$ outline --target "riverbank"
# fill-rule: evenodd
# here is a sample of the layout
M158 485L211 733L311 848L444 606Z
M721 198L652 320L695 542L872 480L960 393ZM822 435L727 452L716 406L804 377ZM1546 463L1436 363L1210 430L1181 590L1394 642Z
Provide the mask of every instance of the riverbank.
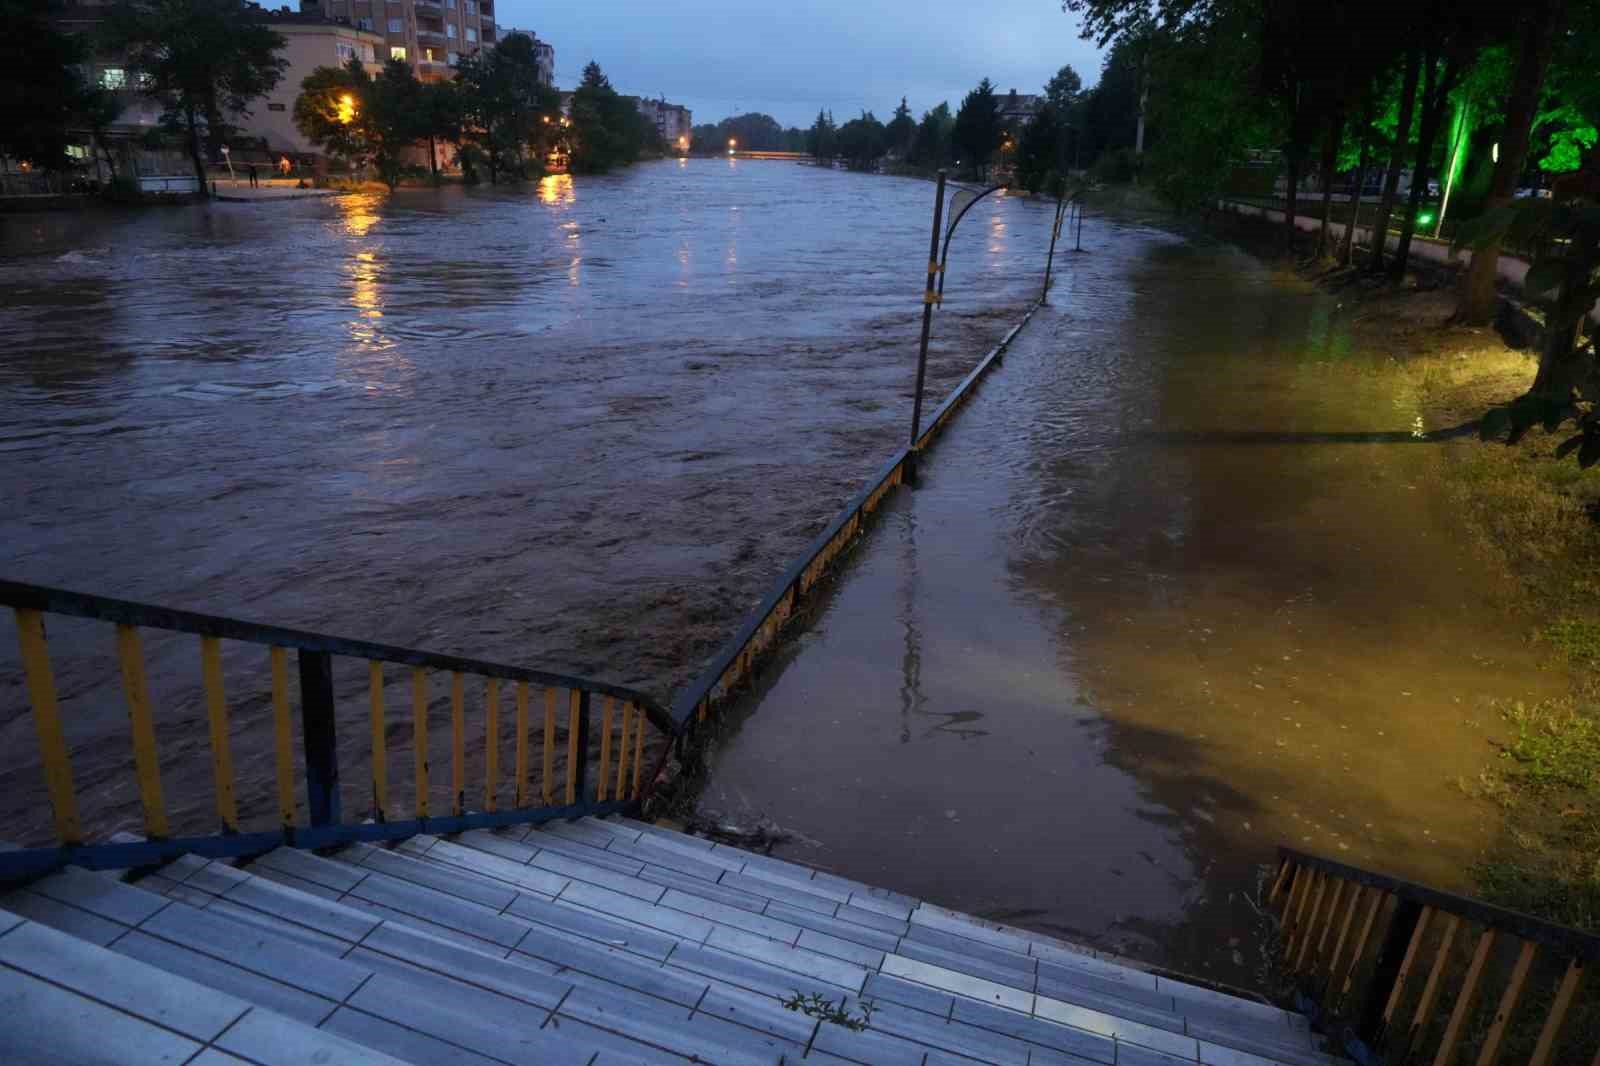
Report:
M1534 702L1502 702L1493 707L1509 735L1487 754L1482 770L1455 783L1462 794L1492 810L1504 822L1500 833L1471 868L1476 891L1494 902L1591 931L1600 930L1600 700L1600 615L1594 566L1600 555L1600 475L1553 453L1571 431L1535 428L1514 447L1465 435L1446 446L1441 475L1485 562L1510 579L1501 609L1550 674L1566 679L1566 692ZM1453 325L1455 271L1425 265L1400 288L1309 259L1309 239L1302 260L1284 266L1335 296L1354 343L1388 354L1396 374L1414 384L1431 424L1464 425L1528 390L1538 366L1526 329L1501 332ZM1244 238L1255 250L1282 237L1276 226Z
M1594 566L1600 555L1600 475L1553 454L1568 432L1534 428L1515 446L1480 441L1474 433L1452 439L1441 452L1441 482L1487 572L1502 578L1492 617L1534 653L1539 670L1561 687L1541 700L1491 699L1493 721L1479 768L1453 782L1458 793L1495 829L1466 869L1472 894L1510 908L1592 932L1600 930L1600 610L1596 609ZM1508 338L1493 330L1452 326L1454 271L1424 264L1399 288L1311 260L1308 239L1298 261L1279 255L1282 268L1332 294L1354 341L1389 355L1395 377L1411 382L1433 422L1460 425L1476 421L1485 411L1527 391L1537 368L1533 338L1516 313L1501 315L1502 324L1519 323ZM1579 1047L1600 1041L1600 994L1581 994L1568 1023ZM1526 1016L1508 1035L1508 1056L1526 1056L1537 1030ZM1236 223L1229 230L1254 247L1275 246L1282 230L1253 224L1241 234ZM1551 996L1547 987L1535 996L1526 1013L1536 1018Z
M1473 867L1496 843L1501 825L1459 790L1516 732L1497 707L1540 704L1568 690L1525 637L1517 581L1474 545L1443 473L1462 420L1426 403L1420 381L1311 282L1195 230L1174 234L1169 213L1098 199L1088 209L1083 255L1060 256L1050 299L931 456L917 490L886 502L880 522L850 558L807 634L776 658L723 726L699 809L706 821L764 824L782 854L1226 984L1266 986L1255 900L1260 872L1282 843L1454 891L1474 892Z

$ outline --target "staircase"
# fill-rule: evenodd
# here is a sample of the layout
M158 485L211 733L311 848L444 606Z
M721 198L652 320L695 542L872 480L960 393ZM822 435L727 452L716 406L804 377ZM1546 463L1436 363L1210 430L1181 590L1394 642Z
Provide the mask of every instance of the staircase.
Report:
M205 1066L585 1064L667 1063L1041 1066L1089 1062L1117 1066L1331 1065L1303 1018L1268 1005L1175 981L1037 934L1001 926L831 875L630 820L589 818L532 829L474 830L454 837L414 836L390 850L356 843L327 857L282 847L242 868L189 855L135 881L68 867L0 898L0 1061L7 1063L166 1063ZM782 1005L815 994L811 1013Z

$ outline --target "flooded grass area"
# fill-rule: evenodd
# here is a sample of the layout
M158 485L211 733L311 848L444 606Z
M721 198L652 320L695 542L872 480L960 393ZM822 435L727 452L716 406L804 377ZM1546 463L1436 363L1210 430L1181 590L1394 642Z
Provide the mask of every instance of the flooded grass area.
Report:
M1034 322L933 454L923 487L898 499L852 561L811 633L771 670L719 746L701 806L727 820L767 819L795 836L778 850L955 907L1041 928L1236 985L1260 982L1258 878L1279 842L1460 892L1491 891L1484 872L1514 836L1501 807L1473 786L1519 763L1515 707L1526 708L1541 751L1573 744L1573 719L1559 715L1579 674L1540 634L1563 613L1535 597L1529 558L1584 557L1590 479L1547 470L1531 452L1478 443L1461 425L1527 385L1533 364L1489 334L1441 330L1448 294L1378 301L1328 291L1216 241L1102 219ZM1506 463L1539 467L1533 490Z

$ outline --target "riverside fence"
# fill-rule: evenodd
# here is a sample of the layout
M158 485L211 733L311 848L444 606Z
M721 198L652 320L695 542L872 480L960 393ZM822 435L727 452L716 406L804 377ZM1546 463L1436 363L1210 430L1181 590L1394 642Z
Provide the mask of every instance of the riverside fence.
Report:
M997 189L958 191L964 198L943 228L945 181L941 172L923 297L924 321L913 432L785 572L690 687L667 707L643 692L588 678L18 582L0 581L0 605L14 612L25 685L54 828L55 843L0 852L0 883L25 881L67 864L102 869L149 866L190 854L245 858L283 845L310 848L639 810L675 745L681 752L773 649L837 560L863 532L887 495L914 478L915 462L994 367L1048 294L1051 261L1071 199L1057 197L1043 289L1023 316L921 423L921 397L928 331L941 295L953 231L972 203ZM128 722L126 755L110 773L98 767L93 788L102 796L113 778L136 788L144 835L133 839L86 834L80 812L81 790L60 707L48 623L53 618L98 622L99 642L114 650ZM193 667L200 675L207 745L163 752L146 667L143 634L151 632L195 638ZM242 690L270 721L271 748L272 800L242 811L233 751L233 706ZM209 778L214 833L196 832L192 813L174 828L162 776L179 771ZM391 693L396 687L410 696L411 795L407 804L391 786ZM440 718L433 706L440 687L448 689L449 811L435 809L437 781L429 734ZM340 713L334 687L334 662L366 664L366 714ZM369 800L345 809L339 754L363 747ZM232 696L224 675L223 647L240 668L239 645L259 649L259 662L237 669ZM468 733L481 742L481 773L468 775ZM649 754L658 758L656 770L644 772Z

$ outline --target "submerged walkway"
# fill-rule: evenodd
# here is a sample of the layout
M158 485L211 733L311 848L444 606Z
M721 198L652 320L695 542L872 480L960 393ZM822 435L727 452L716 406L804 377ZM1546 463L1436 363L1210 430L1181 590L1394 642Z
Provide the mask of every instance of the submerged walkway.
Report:
M1559 690L1497 611L1509 589L1481 571L1435 475L1444 445L1416 435L1425 415L1386 353L1353 352L1332 300L1277 277L1236 249L1091 217L1084 256L1065 255L1050 299L929 454L920 489L892 495L809 630L776 659L728 723L702 798L702 813L747 823L766 817L792 836L779 854L950 906L1249 987L1258 979L1256 879L1281 842L1389 872L1455 888L1494 826L1459 790L1489 762L1490 698L1532 698Z

